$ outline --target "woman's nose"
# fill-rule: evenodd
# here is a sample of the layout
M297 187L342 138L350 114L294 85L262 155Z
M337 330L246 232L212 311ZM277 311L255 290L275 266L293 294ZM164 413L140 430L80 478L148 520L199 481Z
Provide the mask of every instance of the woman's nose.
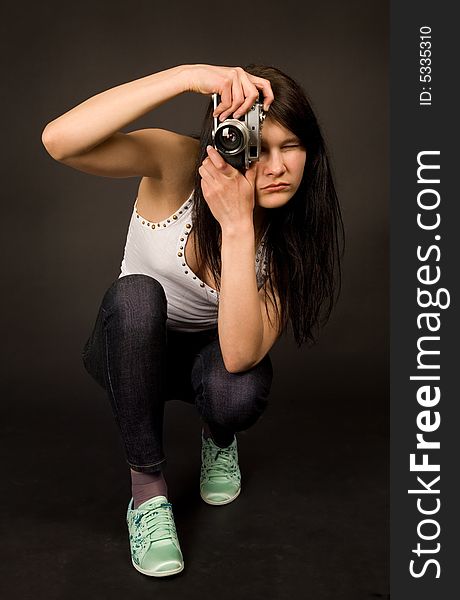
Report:
M285 172L286 168L283 159L281 155L272 155L269 159L266 165L266 169L268 173L277 176Z

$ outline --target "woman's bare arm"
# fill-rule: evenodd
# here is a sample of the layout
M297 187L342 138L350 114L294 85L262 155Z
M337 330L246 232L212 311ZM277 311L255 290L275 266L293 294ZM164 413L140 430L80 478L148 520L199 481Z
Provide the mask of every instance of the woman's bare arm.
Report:
M42 133L42 141L47 151L54 159L72 167L92 174L110 177L148 176L157 179L168 179L172 169L182 164L194 166L193 159L199 147L197 140L170 131L153 128L124 133L119 130L174 97L187 91L209 95L215 92L220 93L222 100L217 111L222 119L224 114L236 109L247 110L258 94L256 86L265 91L267 105L273 98L268 81L245 73L240 67L224 67L202 64L188 64L178 66L108 89L88 99L47 124Z
M43 142L48 152L57 160L85 153L103 142L124 127L187 89L187 70L191 65L180 65L106 90L88 99L47 124L42 135Z
M179 181L182 174L187 178L189 173L193 170L199 145L199 141L187 136L163 129L152 128L133 131L128 133L116 132L106 140L87 152L59 159L61 163L83 172L98 176L116 178L139 177L147 177L160 181Z

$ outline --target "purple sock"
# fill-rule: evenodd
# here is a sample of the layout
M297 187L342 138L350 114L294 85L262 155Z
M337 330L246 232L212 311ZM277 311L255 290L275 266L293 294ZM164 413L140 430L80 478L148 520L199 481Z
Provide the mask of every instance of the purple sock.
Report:
M130 469L131 473L131 485L134 504L134 509L147 500L160 495L167 497L167 485L163 475L162 471L154 473L143 473Z

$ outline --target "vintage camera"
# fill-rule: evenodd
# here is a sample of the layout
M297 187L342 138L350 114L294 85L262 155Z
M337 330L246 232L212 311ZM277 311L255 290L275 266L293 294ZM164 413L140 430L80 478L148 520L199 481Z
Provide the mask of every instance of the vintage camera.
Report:
M255 161L259 160L261 141L261 130L266 113L263 109L263 94L259 91L259 97L251 108L243 115L236 119L231 117L227 118L223 122L219 122L218 117L213 117L212 140L213 146L230 165L242 172L249 168L250 164ZM216 93L212 94L214 111L220 103L220 95Z

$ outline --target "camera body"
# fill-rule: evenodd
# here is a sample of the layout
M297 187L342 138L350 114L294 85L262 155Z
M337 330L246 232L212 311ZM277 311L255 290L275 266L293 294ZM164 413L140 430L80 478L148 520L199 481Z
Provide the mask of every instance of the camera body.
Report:
M259 97L251 108L243 115L236 119L231 117L219 122L218 117L213 117L212 138L212 143L214 147L230 165L242 172L249 168L252 162L259 160L261 141L261 130L266 113L263 109L263 94L259 91ZM215 110L220 102L220 95L216 93L212 94L213 100L213 109Z

